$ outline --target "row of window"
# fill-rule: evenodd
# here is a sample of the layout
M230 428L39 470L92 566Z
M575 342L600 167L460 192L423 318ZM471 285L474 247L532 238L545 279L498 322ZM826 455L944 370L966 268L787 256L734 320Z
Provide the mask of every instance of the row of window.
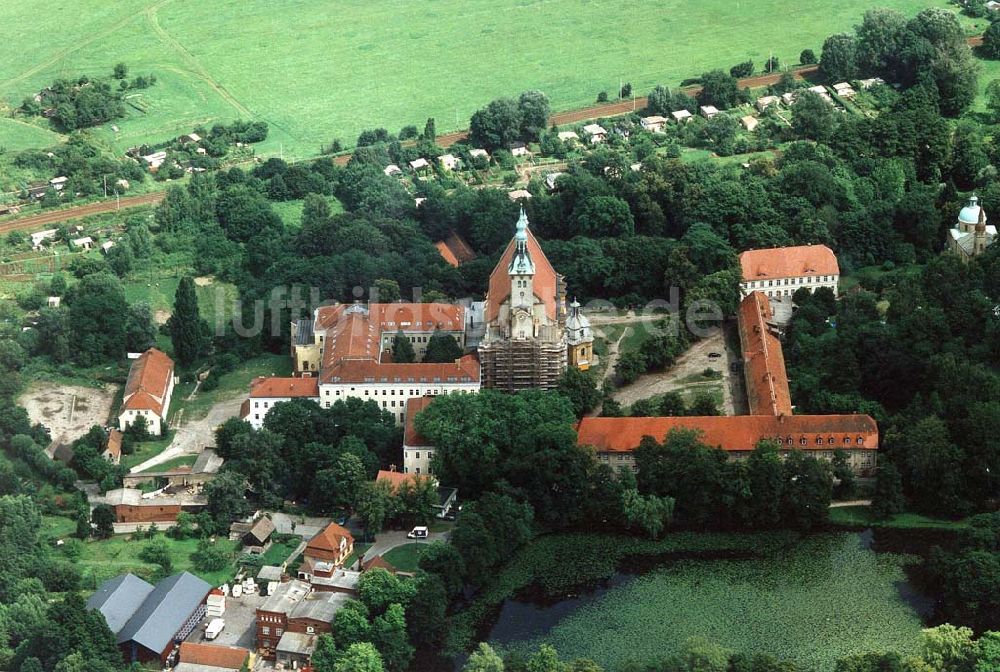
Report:
M837 440L833 437L829 437L825 440L821 437L815 437L815 445L822 445L825 443L828 445L834 445ZM791 435L785 438L779 437L775 439L778 444L787 445L794 445L795 441ZM848 446L852 444L851 438L845 436L842 440L843 445ZM803 446L808 445L808 441L806 437L800 437L798 443ZM855 441L857 445L864 445L864 437L858 436Z
M751 289L770 287L809 284L812 282L830 282L834 281L836 276L828 275L816 276L815 278L807 277L788 278L775 280L770 280L750 281L747 283Z
M266 636L270 636L270 626L262 626L261 630L261 634ZM284 632L282 628L276 628L275 633L276 637L280 638Z

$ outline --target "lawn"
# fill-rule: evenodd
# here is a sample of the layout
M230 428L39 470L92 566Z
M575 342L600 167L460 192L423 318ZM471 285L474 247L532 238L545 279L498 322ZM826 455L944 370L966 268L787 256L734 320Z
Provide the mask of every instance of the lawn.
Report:
M272 208L281 218L287 228L291 230L296 230L300 228L304 202L302 199L279 202L272 202ZM330 214L338 214L345 211L339 200L331 196L327 198L329 206Z
M169 276L161 269L150 271L148 277L142 270L133 275L124 283L126 298L130 303L143 302L149 304L155 316L164 321L172 311L175 295L181 274L189 269L174 269ZM220 282L213 282L208 285L195 285L201 315L215 332L217 326L216 321L220 317L225 320L232 315L234 302L238 296L238 291L234 285Z
M0 118L0 149L12 152L43 146L51 146L61 143L66 137L47 129L24 121L7 118Z
M117 535L111 539L85 542L82 546L82 551L78 563L83 574L85 588L93 589L102 582L123 573L131 572L148 580L160 568L139 559L139 554L149 541L143 540L132 540L130 535ZM161 535L167 541L173 565L172 572L188 571L199 576L213 585L218 585L231 579L235 573L235 565L231 565L222 570L214 572L202 572L195 569L189 556L197 550L198 540L190 539L180 541ZM236 543L220 537L216 543L225 547L231 554L236 551Z
M292 365L291 358L285 354L279 355L266 353L238 365L234 371L221 375L218 388L208 391L201 391L191 400L186 399L194 389L194 383L183 383L176 386L171 407L172 419L178 411L184 410L184 421L188 422L204 417L214 404L248 394L250 382L255 378L261 376L290 376Z
M885 520L873 520L870 515L870 507L860 506L838 507L829 509L829 519L832 524L850 527L866 526L905 529L961 529L967 527L968 523L964 520L952 520L933 518L910 512L906 512L894 515Z
M141 95L149 110L117 122L119 133L102 126L97 133L121 150L144 141L163 141L195 126L241 118L257 118L269 122L272 133L256 151L291 159L314 155L335 137L352 144L361 129L382 125L395 132L404 124L422 125L427 117L435 117L439 132L465 127L472 112L493 98L535 88L547 92L556 111L592 104L600 90L614 92L620 79L631 82L641 95L658 83L677 85L682 79L751 58L759 64L772 52L784 63L795 63L802 48L820 49L825 36L851 28L873 4L868 0L816 3L655 0L593 0L584 4L573 0L442 0L428 5L377 0L345 0L334 7L320 0L276 4L265 0L220 0L208 4L173 0L55 0L41 13L35 0L8 0L0 4L0 24L14 27L0 46L0 97L13 106L58 76L104 75L120 60L131 66L133 73L155 73L159 82ZM926 6L950 6L945 0L885 0L879 4L912 14ZM712 39L727 27L739 27L724 39Z
M181 455L143 471L163 472L185 466L192 466L197 459L198 455Z
M414 572L417 570L419 561L428 546L428 543L409 543L392 549L384 554L383 558L397 569L406 572Z
M301 537L292 536L288 540L273 543L263 555L263 564L279 566L297 549L301 541Z
M135 451L131 454L122 456L121 464L127 470L159 454L165 450L173 440L174 432L168 429L165 436L136 444Z
M856 534L839 533L813 536L783 548L761 550L760 557L749 559L683 559L635 576L621 576L610 589L548 615L516 611L545 630L529 638L507 642L501 649L523 651L548 642L565 658L588 657L608 669L618 669L629 660L648 662L676 653L687 639L699 636L733 651L768 654L797 662L805 669L832 670L837 659L855 653L892 650L905 655L917 652L922 624L918 614L901 597L899 584L905 581L903 556L879 555L862 547Z

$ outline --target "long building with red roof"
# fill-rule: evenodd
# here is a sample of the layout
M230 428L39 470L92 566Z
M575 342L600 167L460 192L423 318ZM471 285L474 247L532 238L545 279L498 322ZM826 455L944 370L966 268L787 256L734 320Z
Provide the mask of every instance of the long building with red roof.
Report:
M744 297L755 291L761 291L769 298L790 297L797 289L804 288L814 291L820 287L829 287L836 295L839 279L839 264L833 251L825 245L796 246L745 251L739 255L742 276L741 289Z
M738 309L738 326L744 365L744 376L750 415L792 415L792 407L781 342L773 325L773 316L769 301L762 292L754 291L741 302Z
M802 450L821 458L832 459L835 450L841 449L847 454L850 466L858 474L869 474L874 468L879 442L878 428L874 419L867 415L824 415L734 416L583 418L578 425L578 444L593 449L598 459L613 466L634 467L633 452L647 436L661 443L673 430L692 430L700 433L700 440L706 445L724 450L731 458L747 457L761 440L770 440L779 444L783 452Z
M133 361L126 383L118 417L120 430L124 432L130 426L141 416L145 419L148 431L155 435L160 435L165 428L171 398L174 387L174 362L169 356L155 348L150 348Z
M432 335L439 334L453 337L461 347L465 348L466 312L462 305L436 303L361 303L322 306L314 311L312 318L292 323L292 353L296 378L259 378L251 388L251 394L242 411L244 418L259 428L273 404L295 398L309 398L328 409L338 400L352 398L374 401L400 424L404 423L407 401L420 397L455 392L477 392L480 388L480 365L476 355L468 354L451 361L438 363L421 363ZM398 335L410 340L417 362L392 362L393 342Z

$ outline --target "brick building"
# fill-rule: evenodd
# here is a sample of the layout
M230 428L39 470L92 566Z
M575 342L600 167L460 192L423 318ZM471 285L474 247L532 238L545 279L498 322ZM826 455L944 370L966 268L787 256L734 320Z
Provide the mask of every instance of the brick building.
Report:
M297 661L301 667L315 648L315 636L332 632L332 623L337 612L351 597L342 593L314 591L306 581L293 580L278 585L276 589L256 611L256 625L257 647L262 656L269 659L275 659L289 667ZM304 661L294 654L299 651ZM310 638L312 642L312 650L308 650ZM291 633L300 637L285 637ZM285 647L280 645L285 638ZM283 650L286 656L278 655ZM303 651L303 641L307 650Z

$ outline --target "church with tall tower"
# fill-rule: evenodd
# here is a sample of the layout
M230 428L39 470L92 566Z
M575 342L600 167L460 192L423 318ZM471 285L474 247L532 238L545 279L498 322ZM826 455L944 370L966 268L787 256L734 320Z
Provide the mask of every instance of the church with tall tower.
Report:
M565 281L553 268L528 226L527 217L522 208L514 236L490 276L484 311L486 330L479 347L482 386L513 392L526 389L554 389L571 356L574 360L574 365L587 368L593 339L589 324L574 301L573 334L568 334Z

